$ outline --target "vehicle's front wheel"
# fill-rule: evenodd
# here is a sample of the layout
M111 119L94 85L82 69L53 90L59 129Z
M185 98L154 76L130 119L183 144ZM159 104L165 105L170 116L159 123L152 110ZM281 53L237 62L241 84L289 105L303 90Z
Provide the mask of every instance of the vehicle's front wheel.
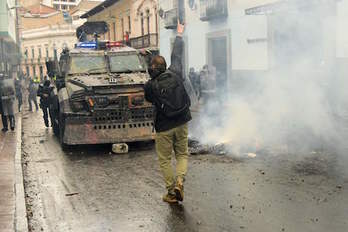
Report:
M55 115L53 120L52 122L52 126L54 135L58 137L59 139L60 137L59 138L60 133L59 123L58 120L59 120L57 116L58 115Z
M64 144L64 140L65 124L65 119L63 114L59 114L59 139L61 147L63 150L67 150L69 147L65 142Z
M50 107L50 113L52 113L52 126L54 135L58 137L56 138L59 138L59 108L58 99L57 95L55 95L52 100L53 103L52 104Z

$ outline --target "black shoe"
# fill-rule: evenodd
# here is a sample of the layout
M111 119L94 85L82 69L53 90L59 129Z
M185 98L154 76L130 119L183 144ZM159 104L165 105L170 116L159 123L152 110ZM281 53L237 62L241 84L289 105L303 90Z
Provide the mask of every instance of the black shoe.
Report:
M14 131L15 127L11 127L11 131Z
M8 128L4 128L3 127L2 132L7 132L8 130Z
M176 199L179 201L183 201L184 197L184 187L182 181L177 181L176 185L174 189L175 195L176 195Z

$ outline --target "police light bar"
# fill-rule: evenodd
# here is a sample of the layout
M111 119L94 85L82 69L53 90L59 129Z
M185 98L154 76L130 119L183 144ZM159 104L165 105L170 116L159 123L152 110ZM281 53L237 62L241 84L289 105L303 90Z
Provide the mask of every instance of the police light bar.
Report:
M124 46L122 42L109 42L111 41L107 42L106 47L108 48L119 47L123 47Z
M77 48L93 49L97 49L97 43L95 42L82 42L78 43L74 46Z

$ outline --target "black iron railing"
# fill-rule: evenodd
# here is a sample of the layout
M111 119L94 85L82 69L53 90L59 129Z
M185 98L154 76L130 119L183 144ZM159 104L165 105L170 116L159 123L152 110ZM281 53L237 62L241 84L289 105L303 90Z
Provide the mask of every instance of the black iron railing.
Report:
M142 48L157 47L158 45L158 34L154 33L153 33L142 36L133 38L130 38L130 43L131 47L138 49Z
M227 0L200 0L200 19L203 21L208 21L217 18L223 18L228 16L228 11Z

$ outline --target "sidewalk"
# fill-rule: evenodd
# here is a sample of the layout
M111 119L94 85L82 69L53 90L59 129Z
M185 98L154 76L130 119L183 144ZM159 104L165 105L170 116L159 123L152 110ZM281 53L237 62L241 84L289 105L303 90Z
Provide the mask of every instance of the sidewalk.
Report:
M21 166L21 162L18 162L18 158L20 161L21 153L21 116L17 114L16 121L16 130L5 133L0 132L0 232L15 231L27 231L27 223L26 221L25 211L23 184L23 179Z

